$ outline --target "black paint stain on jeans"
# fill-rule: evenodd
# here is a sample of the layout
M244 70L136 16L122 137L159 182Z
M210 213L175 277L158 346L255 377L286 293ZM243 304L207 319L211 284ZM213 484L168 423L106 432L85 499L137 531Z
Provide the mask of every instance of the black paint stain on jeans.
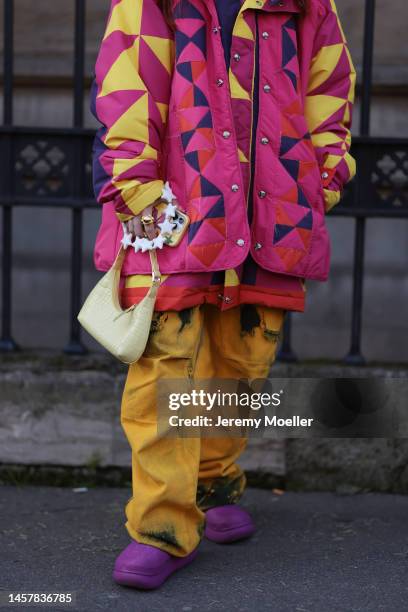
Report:
M197 488L196 502L199 508L203 511L213 507L237 503L241 496L246 483L246 478L243 472L234 478L228 476L216 478L209 482L199 482Z
M183 331L183 330L186 325L191 323L192 313L192 308L190 307L178 311L178 315L180 319L181 323L179 330L179 333Z
M255 305L251 304L243 304L240 308L240 321L241 329L242 333L254 334L254 328L260 326L261 320L260 316L257 310Z
M158 543L164 544L181 550L182 546L179 544L175 534L174 526L170 526L157 530L153 530L142 532L139 534L144 537L152 540Z
M275 342L279 339L280 335L280 331L272 330L266 328L263 332L265 338L270 341Z
M162 329L164 322L168 317L166 312L164 311L154 311L153 313L150 330L150 334L152 334L156 333Z

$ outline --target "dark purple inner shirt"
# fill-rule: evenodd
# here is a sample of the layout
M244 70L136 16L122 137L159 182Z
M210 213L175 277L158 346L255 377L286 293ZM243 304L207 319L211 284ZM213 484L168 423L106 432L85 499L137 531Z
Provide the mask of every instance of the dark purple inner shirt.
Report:
M221 29L221 37L223 46L226 65L228 71L230 60L231 51L232 33L233 28L236 18L241 6L241 0L215 0L216 8ZM252 218L253 180L255 164L255 136L258 117L258 98L259 76L259 59L257 10L255 11L256 29L255 64L253 103L253 117L251 155L251 175L249 191L248 208L248 219L251 224Z

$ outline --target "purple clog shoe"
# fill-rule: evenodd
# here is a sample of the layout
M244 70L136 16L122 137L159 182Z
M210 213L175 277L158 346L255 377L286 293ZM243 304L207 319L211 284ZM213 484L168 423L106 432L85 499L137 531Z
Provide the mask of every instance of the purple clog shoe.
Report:
M118 584L129 586L141 589L154 589L158 587L174 572L190 563L196 557L198 550L197 548L187 556L181 557L174 556L156 547L140 543L133 540L122 552L117 558L114 565L113 578Z
M255 526L248 512L236 505L232 504L230 505L225 505L212 508L206 511L206 525L204 534L208 539L218 543L228 543L247 538L251 536L255 531Z

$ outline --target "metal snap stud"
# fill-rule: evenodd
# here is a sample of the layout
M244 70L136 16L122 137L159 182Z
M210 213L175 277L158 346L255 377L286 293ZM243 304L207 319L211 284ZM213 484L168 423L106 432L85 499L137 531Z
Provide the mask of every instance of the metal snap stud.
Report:
M266 192L264 190L260 190L259 189L258 194L260 198L264 198L266 196Z
M239 187L237 184L233 184L232 186L231 184L231 190L235 192L238 191Z
M236 244L239 246L243 246L245 245L245 241L241 238L240 238L236 240Z

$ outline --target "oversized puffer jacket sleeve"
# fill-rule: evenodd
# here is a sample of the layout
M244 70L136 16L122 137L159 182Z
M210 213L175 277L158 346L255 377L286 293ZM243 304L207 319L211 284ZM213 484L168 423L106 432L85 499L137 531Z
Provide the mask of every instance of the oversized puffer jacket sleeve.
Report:
M161 147L167 121L172 72L174 64L174 36L155 0L112 0L107 24L97 59L91 97L91 110L102 125L97 131L93 151L93 180L96 199L101 203L113 202L116 214L120 221L125 221L137 214L161 196L163 185L159 170Z
M315 36L305 104L305 113L320 167L325 199L326 212L340 201L343 187L355 175L356 167L354 158L350 155L351 135L350 130L354 97L356 74L347 43L339 18L334 0L317 0L320 16Z

